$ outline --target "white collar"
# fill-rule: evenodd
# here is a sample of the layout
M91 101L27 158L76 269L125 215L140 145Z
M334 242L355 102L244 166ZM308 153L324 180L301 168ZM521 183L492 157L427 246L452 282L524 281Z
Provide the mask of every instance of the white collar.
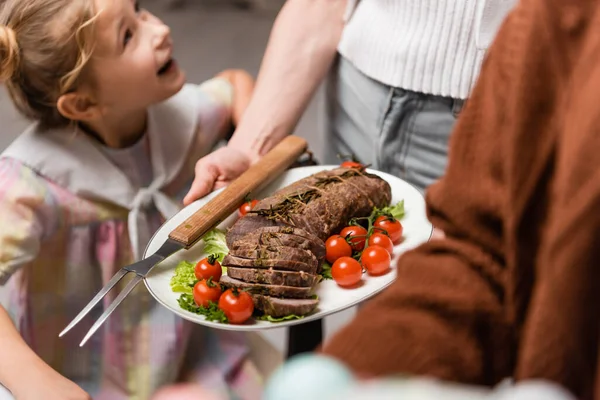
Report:
M169 218L181 208L162 191L180 172L198 129L198 112L201 99L193 93L195 85L185 85L181 91L166 101L149 109L147 134L150 142L151 156L154 178L149 186L136 191L127 178L102 152L95 141L86 135L67 129L51 130L41 132L37 124L33 124L4 151L0 157L10 157L18 160L46 178L82 198L116 204L129 210L128 226L135 257L140 259L145 240L140 236L145 236L141 229L147 207L153 203L165 218Z

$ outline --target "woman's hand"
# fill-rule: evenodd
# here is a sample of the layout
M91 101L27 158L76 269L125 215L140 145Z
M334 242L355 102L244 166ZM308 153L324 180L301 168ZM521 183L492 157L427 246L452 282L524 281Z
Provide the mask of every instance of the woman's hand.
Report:
M202 158L196 163L195 170L195 178L189 191L184 200L184 205L188 205L194 201L205 196L214 190L218 189L225 186L244 172L250 167L251 163L250 159L245 153L230 146L225 146L209 154Z

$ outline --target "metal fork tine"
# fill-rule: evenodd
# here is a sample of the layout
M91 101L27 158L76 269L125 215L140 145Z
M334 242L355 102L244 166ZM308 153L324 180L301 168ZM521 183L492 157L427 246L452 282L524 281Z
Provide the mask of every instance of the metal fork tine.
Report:
M111 279L102 289L71 322L59 335L60 338L65 334L71 329L79 322L92 310L95 305L103 299L103 298L129 271L122 269L114 275Z
M110 305L103 313L100 317L94 324L88 332L80 344L81 348L87 341L97 330L102 324L110 315L125 298L136 286L143 278L141 275L136 275L119 294L116 298Z

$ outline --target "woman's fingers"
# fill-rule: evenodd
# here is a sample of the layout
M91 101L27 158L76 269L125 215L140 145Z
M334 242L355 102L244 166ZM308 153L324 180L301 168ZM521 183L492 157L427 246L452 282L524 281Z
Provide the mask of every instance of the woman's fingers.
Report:
M184 200L184 205L188 205L194 201L208 194L212 191L223 187L246 171L250 166L250 160L245 154L235 149L228 147L223 147L199 160L196 165L195 170L195 178L189 191Z
M210 193L213 189L215 183L219 177L219 171L217 166L213 164L207 156L198 161L195 168L195 178L188 192L183 201L186 206Z

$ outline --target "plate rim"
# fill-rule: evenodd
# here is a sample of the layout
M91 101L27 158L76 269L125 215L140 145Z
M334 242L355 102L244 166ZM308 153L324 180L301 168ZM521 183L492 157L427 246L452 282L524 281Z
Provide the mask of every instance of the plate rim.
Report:
M144 285L153 298L164 307L184 319L198 325L206 326L211 328L232 331L257 331L281 328L302 324L321 319L331 315L339 313L357 305L375 296L391 285L395 280L395 278L373 291L361 297L338 308L320 312L297 319L281 322L271 322L268 324L253 324L249 325L223 324L203 319L204 323L199 323L197 319L192 317L193 313L183 309L176 309L165 302L154 292L148 283L146 274L143 278ZM165 221L154 233L149 240L144 250L144 258L148 258L148 252L150 245L154 240L163 226L173 219L185 209L202 200L201 198L183 208ZM317 169L322 170L339 167L338 165L317 165L315 166L309 166L297 167L288 169L274 179L278 179L286 173L292 170L303 169ZM401 178L397 177L386 172L367 168L367 172L371 171L377 173L389 175L411 186L422 198L426 206L425 197L415 186ZM432 223L428 221L430 226L428 238L422 243L426 243L431 240L434 228ZM216 196L225 189L225 187L214 191L207 195L211 195Z

